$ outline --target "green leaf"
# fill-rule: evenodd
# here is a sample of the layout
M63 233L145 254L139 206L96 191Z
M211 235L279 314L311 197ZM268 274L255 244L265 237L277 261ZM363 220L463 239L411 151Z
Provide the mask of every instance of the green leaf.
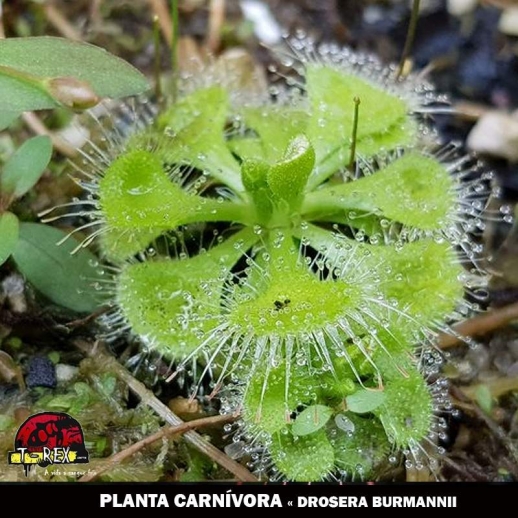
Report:
M263 147L259 138L241 137L235 137L235 136L227 141L227 145L231 151L243 161L250 159L264 160L264 152Z
M114 98L137 94L147 90L149 86L145 77L131 65L101 48L87 43L71 41L63 38L44 36L43 37L11 38L0 40L0 67L8 67L21 73L18 77L0 71L0 98L8 100L8 110L20 112L30 110L54 108L60 104L39 85L23 79L23 73L41 79L72 77L89 83L98 96Z
M244 160L241 166L242 181L246 189L253 199L257 221L262 223L267 224L272 214L272 193L267 182L267 177L269 170L269 165L264 161L260 159L253 159L249 158Z
M246 206L237 203L223 202L186 193L180 186L172 182L164 170L161 160L153 153L141 150L136 150L123 155L115 160L106 171L99 185L99 197L105 222L110 231L103 234L101 243L104 253L113 260L122 260L142 250L154 239L166 231L180 225L202 221L246 221L249 216Z
M6 111L2 110L1 112L0 110L0 131L1 131L7 128L19 117L20 113L15 111Z
M46 225L31 223L21 223L20 228L20 238L13 253L13 257L20 271L35 288L55 303L78 312L93 312L100 304L92 285L99 276L96 268L97 258L89 251L81 248L77 253L71 254L78 244L75 240L69 239L59 246L56 244L67 236L65 232Z
M362 389L347 397L346 398L347 409L356 413L365 413L370 412L382 405L386 397L384 392L377 390L370 390Z
M331 417L333 413L332 409L326 406L317 404L308 407L301 412L297 417L292 427L291 431L294 436L303 436L311 434L324 427Z
M464 267L458 261L454 248L447 242L438 243L431 239L422 240L400 246L389 246L381 247L377 255L387 272L383 283L380 287L387 300L397 300L400 310L414 318L424 326L431 325L451 313L462 301L464 294L464 288L461 279Z
M268 184L274 195L280 199L287 201L289 205L292 209L296 209L300 202L307 180L311 173L315 162L315 152L308 139L303 135L298 135L289 142L282 160L274 164L270 169L267 176Z
M259 156L267 159L270 163L274 163L281 159L289 143L295 136L304 132L307 123L308 117L304 111L287 106L274 107L266 106L261 107L247 108L243 111L243 116L246 126L254 130L260 137L259 142L262 150ZM255 156L254 154L245 154L242 158L251 158ZM248 137L242 140L246 141L248 140L253 141L257 139ZM248 148L248 151L253 151L253 148ZM247 151L244 146L240 149Z
M403 366L407 377L401 375L388 379L385 385L385 392L386 398L383 404L376 408L374 412L379 418L391 443L403 448L413 443L421 441L430 431L434 416L433 402L427 382L416 367L408 364Z
M409 117L400 123L390 128L390 132L376 134L365 138L357 143L356 152L356 156L371 156L406 145L412 144L413 139L412 135L417 133L416 129L417 125L414 120ZM338 148L333 151L315 168L315 172L308 181L311 190L321 183L326 178L328 178L349 164L350 156L350 144Z
M110 374L106 373L101 376L99 389L104 397L108 398L114 394L116 387L117 380L115 376Z
M248 332L253 330L258 335L276 334L284 337L293 334L317 331L339 320L348 309L357 307L361 299L361 287L337 282L331 279L321 280L296 259L298 252L289 242L292 238L283 240L284 248L269 247L270 258L264 268L254 265L250 267L249 279L256 275L256 281L251 288L245 286L236 296L237 303L230 309L229 316L230 321ZM280 307L283 303L288 306L284 309ZM326 304L322 304L322 300L326 300Z
M326 435L324 430L319 430L315 433L310 435L300 437L289 434L277 433L272 439L270 450L272 458L279 470L290 480L302 482L313 482L325 479L334 470L334 450Z
M404 102L396 96L387 92L382 88L358 76L324 65L312 64L307 67L306 74L307 88L310 99L312 112L310 126L316 135L322 136L322 146L329 150L350 137L354 118L355 97L359 98L361 102L360 108L361 112L358 128L358 139L385 131L397 122L406 117L407 109ZM332 128L345 130L332 134L328 133ZM327 124L319 123L319 117Z
M242 181L247 191L252 194L262 189L268 189L267 176L270 169L268 163L260 159L245 159L242 164L241 169Z
M4 414L5 415L0 415L0 432L5 432L9 430L10 428L14 428L16 422L14 418L10 416L8 416Z
M317 381L307 375L306 371L300 370L293 366L289 367L284 363L277 367L271 368L264 366L256 371L249 379L243 405L243 418L253 432L264 432L271 435L291 425L290 416L299 405L311 403L309 394L316 390Z
M2 107L20 113L33 110L50 109L58 107L59 103L55 100L50 95L39 81L25 81L0 72L0 99L4 100ZM8 41L7 39L3 39L1 42ZM0 61L1 59L1 46L0 48Z
M373 469L383 461L390 449L390 445L382 425L377 419L363 417L348 413L345 423L345 431L340 424L339 417L344 416L339 414L335 420L338 429L336 433L330 434L330 439L334 449L336 466L352 477L358 476L363 480L372 475Z
M490 390L488 386L484 384L480 384L482 385L477 386L475 393L476 400L479 406L486 414L490 415L492 410L493 404L493 398Z
M305 230L296 232L296 236L310 246L325 256L326 260L338 265L343 264L358 265L354 267L358 277L371 272L373 267L379 267L380 261L384 259L386 254L383 247L373 246L364 243L360 243L355 240L324 229L311 224L307 224Z
M0 185L3 191L14 196L16 198L20 198L30 190L37 182L45 170L52 156L52 144L51 139L47 136L37 136L28 140L20 147L16 151L5 164L4 169L0 177Z
M327 218L334 213L339 216L355 210L373 212L404 224L425 230L439 230L449 223L455 210L456 197L454 181L444 166L437 160L415 152L410 152L375 173L345 184L328 186L311 193L306 198L303 209L306 218L315 219Z
M60 360L60 356L59 352L55 351L54 351L47 353L47 357L51 360L54 365L56 365L58 364Z
M214 247L207 252L187 259L177 260L166 259L130 264L123 269L118 279L117 301L134 332L147 337L154 347L170 357L180 358L192 352L202 341L200 337L214 329L218 323L219 307L214 302L214 296L219 297L226 278L231 268L243 254L258 238L252 231L247 229L236 234L220 245Z
M0 265L4 263L9 257L15 248L18 241L19 229L19 222L17 217L13 214L9 212L5 212L4 214L0 214Z
M224 131L227 120L229 105L228 93L222 87L212 87L199 90L180 100L176 103L158 119L158 128L164 132L156 151L164 161L175 161L189 165L210 173L212 176L237 192L243 190L238 163L232 155L224 138Z
M46 410L59 410L66 411L70 409L74 402L77 398L76 394L64 394L62 395L58 395L49 399L44 401Z
M267 389L264 391L264 372L255 373L250 380L246 394L243 403L243 416L248 425L251 429L272 434L286 427L289 422L289 416L293 408L293 400L286 400L286 378L285 365L272 370L267 381Z
M374 83L340 69L318 64L309 64L306 71L307 88L312 114L306 131L315 149L318 167L333 156L333 166L317 170L315 175L310 180L310 186L314 187L323 181L339 167L345 165L348 159L353 126L355 100L356 96L361 101L357 134L357 153L366 154L379 151L381 145L376 142L379 138L383 144L389 143L391 148L410 143L414 137L415 126L409 122L408 114L409 109L403 100ZM389 138L395 130L397 139Z

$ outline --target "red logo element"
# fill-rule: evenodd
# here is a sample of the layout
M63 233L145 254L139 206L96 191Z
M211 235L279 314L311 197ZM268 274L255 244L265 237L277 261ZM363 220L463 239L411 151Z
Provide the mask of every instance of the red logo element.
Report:
M89 459L85 446L83 433L79 422L66 413L44 412L29 417L20 427L15 438L15 452L9 452L8 459L9 464L23 464L26 476L34 464L45 467L51 464L65 464L88 463Z

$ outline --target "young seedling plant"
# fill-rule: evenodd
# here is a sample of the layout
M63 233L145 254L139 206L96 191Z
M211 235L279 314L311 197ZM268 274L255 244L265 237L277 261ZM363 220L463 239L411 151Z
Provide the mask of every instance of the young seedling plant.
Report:
M50 110L58 107L79 111L95 106L104 97L119 97L144 92L149 86L143 75L126 62L96 46L55 37L0 38L0 131L6 130L25 112L35 110ZM98 303L91 291L89 279L97 274L90 264L96 257L88 249L71 256L75 246L71 241L60 248L55 245L68 235L56 228L36 223L20 222L12 208L13 204L31 191L47 168L52 154L52 142L49 136L41 135L26 140L0 168L0 266L12 256L19 270L41 292L54 302L75 311L84 312L94 311ZM47 275L50 270L54 276Z
M436 146L436 135L422 120L439 99L430 87L412 76L401 79L395 67L383 67L375 59L330 45L315 46L306 36L290 40L279 62L288 79L260 95L241 90L239 73L222 76L205 69L203 77L185 77L178 85L177 100L143 125L137 109L134 129L109 133L110 148L88 159L95 166L84 171L89 197L78 203L78 213L92 218L91 226L102 254L114 276L107 284L113 310L106 320L112 333L130 329L150 349L174 361L174 377L186 369L195 379L194 394L209 375L213 395L221 394L223 412L241 411L241 425L233 440L245 443L244 453L261 452L256 467L269 477L300 481L374 477L381 462L403 451L409 464L419 467L437 440L443 424L437 414L448 406L445 385L436 376L440 357L427 346L434 333L465 312L464 292L468 279L472 287L479 273L472 261L476 249L469 234L480 228L485 189L468 160Z

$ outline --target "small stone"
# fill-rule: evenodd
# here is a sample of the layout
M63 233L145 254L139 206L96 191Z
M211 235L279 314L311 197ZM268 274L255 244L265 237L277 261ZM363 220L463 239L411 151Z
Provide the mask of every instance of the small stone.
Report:
M60 137L73 147L79 149L83 147L89 140L91 136L89 130L83 125L81 125L79 118L75 117L71 123L61 130L58 133Z
M241 7L244 17L253 24L255 33L259 40L267 44L272 45L278 43L282 37L282 31L267 5L262 2L255 0L243 0L241 3Z
M495 156L505 158L513 162L518 162L518 118L505 112L495 111L489 111L482 116L473 128L468 136L467 143L468 148L476 152Z
M13 274L6 277L2 282L2 290L9 304L11 310L15 313L22 314L27 310L27 305L24 291L25 287L24 281L21 275Z
M55 367L51 360L47 357L43 356L35 356L30 359L29 364L28 374L26 378L26 383L29 388L40 387L51 388L55 388L57 384L56 372Z
M463 360L458 362L455 366L457 371L457 377L461 380L465 382L469 381L473 378L475 374L475 370L469 361Z
M77 374L79 369L77 367L65 364L59 363L55 367L57 382L60 383L66 383L71 381Z
M511 353L507 351L503 351L494 358L493 362L495 366L502 374L507 375L509 370L513 363L513 359Z
M476 344L475 346L470 348L466 354L465 358L471 365L474 371L478 373L487 370L490 366L490 362L491 360L488 348L481 344Z
M237 441L239 442L232 443L224 447L224 451L227 456L234 460L241 458L246 452L245 447L245 443L242 441Z
M502 14L499 21L499 28L500 32L509 36L518 36L518 6L512 6L505 9Z
M458 17L463 16L470 13L474 11L478 4L478 0L448 0L447 5L447 9L449 13L453 16L457 16Z

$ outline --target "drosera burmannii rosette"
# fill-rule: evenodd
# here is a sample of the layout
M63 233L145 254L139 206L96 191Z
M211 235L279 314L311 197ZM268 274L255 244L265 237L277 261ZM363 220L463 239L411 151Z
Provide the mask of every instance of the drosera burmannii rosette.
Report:
M109 291L113 311L106 319L112 334L130 330L148 348L171 360L175 376L185 370L196 372L195 388L210 375L214 395L221 395L223 412L241 411L240 427L234 434L234 451L251 454L257 469L270 478L303 481L375 477L377 466L402 452L414 466L432 462L445 423L438 414L448 408L447 387L437 374L442 356L430 346L436 333L473 310L464 293L484 284L474 237L484 226L482 215L488 195L487 181L471 158L459 156L454 146L440 147L427 115L445 108L444 99L415 77L398 78L395 68L383 66L370 57L331 45L317 46L303 36L289 40L276 65L276 80L263 92L243 90L239 73L216 73L214 65L199 76L183 77L177 102L144 119L136 110L133 130L110 134L111 148L89 157L85 185L92 194L80 211L88 213L102 256L115 273Z

